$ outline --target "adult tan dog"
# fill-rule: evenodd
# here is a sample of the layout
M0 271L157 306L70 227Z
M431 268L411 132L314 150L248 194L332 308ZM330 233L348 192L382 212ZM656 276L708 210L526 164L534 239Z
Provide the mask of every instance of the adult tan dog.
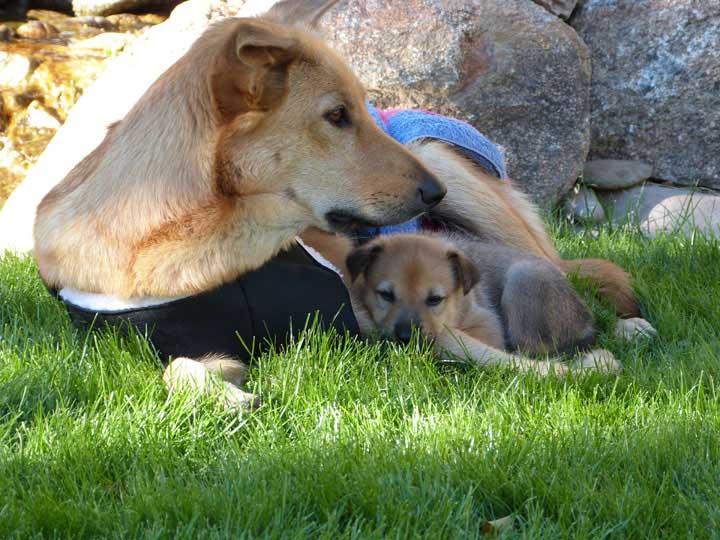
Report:
M356 223L397 223L427 210L442 198L446 190L409 151L380 131L366 110L364 89L342 60L311 33L267 19L227 19L212 26L175 65L160 78L122 121L112 127L104 141L41 201L35 225L35 252L41 275L49 286L112 294L125 298L190 294L208 290L264 263L309 225L335 231ZM269 16L280 20L287 13L279 6ZM322 2L319 12L335 2Z
M316 36L290 23L311 23L336 1L287 1L277 4L264 18L229 18L211 26L189 51L154 83L122 121L112 126L103 142L43 199L38 208L34 232L36 257L42 278L51 289L68 288L85 293L110 295L118 299L175 298L209 290L263 264L293 241L309 225L336 232L360 224L394 224L427 211L445 195L445 188L416 157L378 128L366 109L364 89L345 63ZM205 365L235 373L242 371L229 360L209 359ZM202 379L205 371L193 364L192 371Z

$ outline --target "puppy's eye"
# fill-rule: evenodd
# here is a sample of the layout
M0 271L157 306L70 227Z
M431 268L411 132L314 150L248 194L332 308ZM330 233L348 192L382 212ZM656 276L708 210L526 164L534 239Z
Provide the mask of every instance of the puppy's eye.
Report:
M426 303L427 305L432 307L437 306L443 302L445 298L441 296L435 295L431 295L426 299Z
M378 296L389 303L393 303L395 300L395 296L393 292L392 291L384 290L378 290L377 292Z
M326 120L333 125L340 128L350 126L350 119L346 108L343 104L330 110L323 115Z

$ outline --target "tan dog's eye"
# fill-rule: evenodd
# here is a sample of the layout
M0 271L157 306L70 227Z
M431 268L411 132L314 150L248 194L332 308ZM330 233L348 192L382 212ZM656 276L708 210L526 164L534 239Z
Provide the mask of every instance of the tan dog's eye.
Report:
M430 306L432 307L437 306L442 303L445 299L444 297L436 295L430 295L426 300L426 305Z
M326 120L333 125L340 128L350 126L350 119L346 107L343 105L341 105L327 112L323 115Z
M388 290L379 290L377 291L376 291L379 297L389 303L393 303L395 300L395 296L393 292Z

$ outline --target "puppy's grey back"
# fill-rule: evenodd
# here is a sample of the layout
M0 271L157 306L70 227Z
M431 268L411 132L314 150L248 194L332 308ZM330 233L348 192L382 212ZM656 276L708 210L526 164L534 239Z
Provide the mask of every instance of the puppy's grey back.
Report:
M481 306L495 310L500 314L506 335L506 342L510 348L542 353L551 351L568 352L576 347L583 348L589 347L595 340L595 332L591 312L568 281L563 273L547 260L509 247L485 242L457 234L443 236L461 250L477 265L480 275L480 281L472 292L477 303Z

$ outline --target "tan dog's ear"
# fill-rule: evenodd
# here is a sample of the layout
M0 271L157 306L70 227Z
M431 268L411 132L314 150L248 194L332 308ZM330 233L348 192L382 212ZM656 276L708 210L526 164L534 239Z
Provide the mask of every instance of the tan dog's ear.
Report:
M376 244L372 245L367 245L356 249L349 254L346 260L346 265L350 274L351 282L354 282L361 273L367 273L372 264L382 250L382 246Z
M322 16L327 10L338 2L338 0L282 0L274 5L263 17L285 24L302 24L307 26L314 27Z
M237 115L252 111L266 111L287 93L287 66L298 56L298 41L279 25L258 19L245 19L238 23L234 35L218 65L212 80L213 92L219 113L226 120L231 120Z
M449 251L447 255L451 268L456 280L457 287L461 287L465 296L476 284L480 278L480 273L475 263L468 258L465 254L455 251Z

